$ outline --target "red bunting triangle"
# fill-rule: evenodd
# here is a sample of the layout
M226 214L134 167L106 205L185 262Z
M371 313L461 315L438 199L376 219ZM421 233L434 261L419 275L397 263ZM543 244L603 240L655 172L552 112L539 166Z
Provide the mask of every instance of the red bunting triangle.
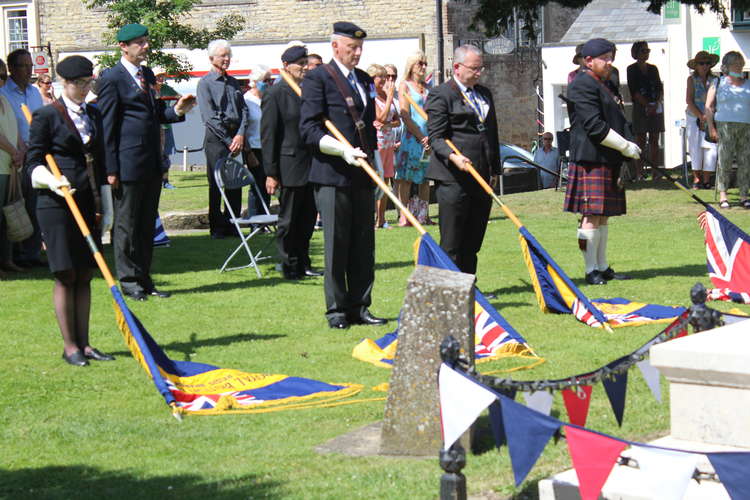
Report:
M570 426L565 426L565 433L569 451L579 482L579 489L582 500L596 500L622 450L628 445L628 444L608 437Z
M592 391L592 386L579 386L576 388L563 390L562 394L564 402L568 415L570 423L584 427L586 422Z

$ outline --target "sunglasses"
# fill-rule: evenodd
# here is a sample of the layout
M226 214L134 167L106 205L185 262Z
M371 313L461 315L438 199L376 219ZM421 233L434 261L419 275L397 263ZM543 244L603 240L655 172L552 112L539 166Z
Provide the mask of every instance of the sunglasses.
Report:
M52 82L50 81L39 81L38 83L41 85L51 85Z
M395 80L397 77L397 76L392 74L388 74L384 77L387 79L391 79Z
M705 61L703 62L696 62L696 65L705 66L709 66L712 64L709 62Z

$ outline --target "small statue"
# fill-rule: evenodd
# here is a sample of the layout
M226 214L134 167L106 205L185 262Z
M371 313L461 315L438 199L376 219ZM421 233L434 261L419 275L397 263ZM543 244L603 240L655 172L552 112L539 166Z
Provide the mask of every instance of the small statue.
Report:
M694 333L709 330L724 325L722 314L718 311L710 308L705 305L707 297L707 291L702 283L696 283L691 290L691 300L693 304L690 308L690 312L688 318L688 322L693 328Z

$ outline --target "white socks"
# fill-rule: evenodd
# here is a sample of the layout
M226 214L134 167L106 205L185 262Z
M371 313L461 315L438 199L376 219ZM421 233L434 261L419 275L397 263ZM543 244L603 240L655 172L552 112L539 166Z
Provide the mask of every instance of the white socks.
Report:
M607 249L608 233L608 225L602 225L598 227L599 236L598 240L597 259L597 269L601 272L606 271L609 267L606 254Z
M588 274L597 269L598 261L599 233L599 229L583 229L579 228L577 232L579 243L579 247L583 253L585 265L585 273Z

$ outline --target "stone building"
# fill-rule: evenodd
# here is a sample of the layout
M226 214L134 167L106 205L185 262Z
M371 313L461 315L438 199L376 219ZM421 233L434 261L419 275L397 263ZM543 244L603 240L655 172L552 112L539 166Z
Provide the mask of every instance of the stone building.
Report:
M360 67L365 67L373 62L396 64L401 73L406 57L417 48L425 51L432 71L436 71L438 44L436 6L433 0L396 1L389 0L205 0L184 21L196 26L211 27L223 15L234 13L244 17L247 25L232 41L234 46L232 68L238 75L257 62L277 67L283 45L291 39L304 40L313 51L330 58L329 37L332 23L338 20L350 19L364 28L369 34ZM53 64L61 57L74 53L92 56L107 49L103 39L107 26L106 9L88 9L81 0L0 0L3 11L3 54L19 46L40 46L50 44ZM488 50L484 82L493 89L498 105L498 120L501 139L528 147L537 133L537 88L542 89L540 50L534 46L518 49L508 54L497 54L498 50ZM475 8L471 2L445 0L442 5L445 75L449 77L453 49L460 43L468 42L489 48L481 34L467 30ZM542 41L558 41L578 13L551 3L542 13ZM190 51L177 47L173 51L185 55L192 63L197 77L209 68L205 51Z

